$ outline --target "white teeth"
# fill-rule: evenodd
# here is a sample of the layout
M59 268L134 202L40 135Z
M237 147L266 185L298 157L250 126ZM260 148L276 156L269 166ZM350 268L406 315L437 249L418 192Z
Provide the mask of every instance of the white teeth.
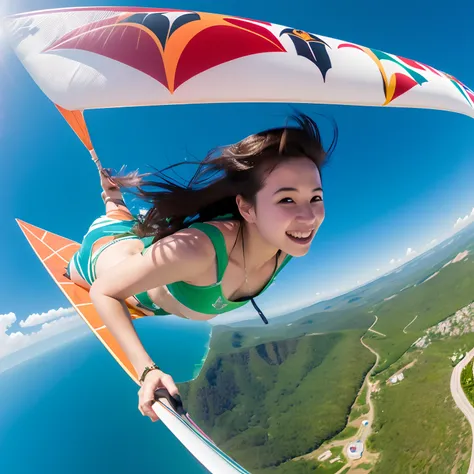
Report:
M303 232L288 232L286 233L296 238L306 238L310 236L312 231L308 231L310 232L301 233Z

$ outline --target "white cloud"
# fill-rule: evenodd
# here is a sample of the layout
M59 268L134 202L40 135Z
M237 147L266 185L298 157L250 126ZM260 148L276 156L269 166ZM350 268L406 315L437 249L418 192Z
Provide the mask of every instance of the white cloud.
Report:
M411 248L407 248L406 255L407 257L413 255L417 253L416 250L415 250Z
M45 322L41 325L40 329L35 332L26 334L20 331L17 331L8 333L8 331L17 320L16 315L12 312L6 314L0 315L0 359L4 357L27 348L47 339L83 326L83 322L77 314L70 316L61 316L49 322ZM63 314L74 314L75 312L60 308L59 310L51 310L57 313L62 310ZM32 321L39 318L32 317ZM49 311L43 315L50 313ZM30 327L32 324L28 324Z
M73 308L62 308L56 309L51 309L45 313L37 314L39 313L34 313L28 316L26 320L20 320L19 324L21 328L34 326L63 317L71 316L77 313Z
M465 215L463 218L459 217L453 226L454 229L459 230L464 227L473 222L474 222L474 208L472 208L471 212L469 215Z
M16 317L14 313L12 312L6 314L0 315L0 335L6 332L7 329L16 321Z
M433 245L437 243L438 241L438 239L433 239L430 243L430 245Z
M389 263L392 265L395 263L396 263L396 259L392 258Z

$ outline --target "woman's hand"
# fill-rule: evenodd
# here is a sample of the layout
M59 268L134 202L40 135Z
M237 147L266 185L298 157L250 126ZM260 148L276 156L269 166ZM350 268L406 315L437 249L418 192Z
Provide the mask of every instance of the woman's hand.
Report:
M110 175L109 171L104 168L100 168L99 170L100 180L100 186L101 184L103 190L105 191L109 191L117 189L119 189L119 187L114 183L113 179Z
M160 370L152 370L147 374L143 383L138 393L139 399L139 403L138 408L143 416L147 416L154 422L158 420L158 417L152 408L153 404L155 403L154 394L155 390L162 388L166 388L172 397L178 394L178 390L171 376Z
M120 188L114 183L113 178L111 178L110 173L105 169L100 167L99 171L100 179L100 183L103 190L105 192L117 190Z
M102 189L101 197L105 204L109 200L116 201L120 204L124 204L123 201L122 193L119 187L115 184L114 179L110 177L110 173L104 168L99 169L100 182Z

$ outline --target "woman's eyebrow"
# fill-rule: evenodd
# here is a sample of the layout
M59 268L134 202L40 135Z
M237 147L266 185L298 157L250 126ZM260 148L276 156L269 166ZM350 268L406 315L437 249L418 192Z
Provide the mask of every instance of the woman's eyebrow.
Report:
M289 187L283 187L281 188L280 188L272 194L274 194L274 195L280 192L284 192L293 191L299 192L297 188ZM321 187L317 187L312 190L312 192L321 191L323 191Z

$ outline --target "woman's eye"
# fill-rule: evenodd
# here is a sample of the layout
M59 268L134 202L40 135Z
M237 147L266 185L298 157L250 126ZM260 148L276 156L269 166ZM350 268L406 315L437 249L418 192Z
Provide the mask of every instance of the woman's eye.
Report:
M280 200L279 203L290 203L294 202L292 198L287 197ZM322 201L322 197L318 195L319 196L315 196L312 198L312 202L318 202Z

